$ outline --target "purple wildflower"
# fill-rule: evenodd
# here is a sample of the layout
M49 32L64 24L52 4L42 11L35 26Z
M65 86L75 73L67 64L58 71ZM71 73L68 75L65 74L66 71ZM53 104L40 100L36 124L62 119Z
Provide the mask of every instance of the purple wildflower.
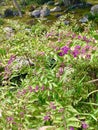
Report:
M57 111L60 113L62 113L64 110L64 108L61 108Z
M81 35L78 35L78 38L79 40L83 38L82 37Z
M11 122L15 119L12 117L7 117L7 121L10 122Z
M70 126L70 130L74 130L74 127L72 126Z
M73 34L72 36L73 40L76 36L76 34Z
M64 53L63 52L59 52L58 55L60 56L64 56Z
M67 54L70 49L68 48L70 47L65 46L60 49L62 50L64 54Z
M73 56L76 57L80 54L79 51L80 50L75 49L72 53Z
M82 48L81 53L83 54L87 53L86 52L85 48Z
M76 45L75 48L76 49L78 50L82 48L81 47L80 45Z
M50 116L46 115L45 117L44 115L44 121L49 121L50 120Z
M87 124L84 122L82 122L82 127L83 129L87 129L88 128L88 124Z
M91 55L89 54L87 54L86 57L86 59L91 59Z
M55 110L56 108L56 107L53 102L50 102L50 108Z
M62 75L64 71L63 67L60 67L59 70L59 74Z
M38 92L39 88L39 86L36 86L34 90L36 92Z
M24 90L22 91L23 95L27 93L27 90L26 89L22 89Z
M8 63L8 65L12 63L16 58L16 56L12 55L9 60Z
M24 115L24 112L20 112L20 115L23 119Z
M31 93L33 92L33 90L31 86L28 87L28 88Z
M43 92L45 89L45 87L43 85L41 89Z

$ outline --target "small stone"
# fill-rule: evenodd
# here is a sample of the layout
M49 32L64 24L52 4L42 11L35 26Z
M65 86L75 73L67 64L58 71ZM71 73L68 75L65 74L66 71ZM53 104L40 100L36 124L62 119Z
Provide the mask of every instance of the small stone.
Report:
M88 22L88 18L86 17L84 17L80 19L79 22L83 23L87 23Z
M70 21L66 20L64 22L65 25L69 25L70 23Z
M38 10L33 10L35 11L31 12L31 16L36 17L40 17L40 11L42 10L36 9Z

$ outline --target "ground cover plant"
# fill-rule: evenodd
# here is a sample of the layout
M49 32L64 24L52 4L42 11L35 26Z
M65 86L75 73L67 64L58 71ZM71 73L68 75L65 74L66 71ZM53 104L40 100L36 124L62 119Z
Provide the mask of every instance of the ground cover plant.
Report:
M30 27L21 23L14 21L8 20L7 24L15 29L15 35L7 39L5 36L6 34L3 29L3 26L0 27L0 32L2 32L2 38L0 38L1 43L0 48L0 130L24 130L37 129L42 126L54 126L56 130L98 130L98 67L98 30L94 30L92 22L84 24L80 26L78 25L76 20L74 20L73 15L67 15L63 16L55 23L50 27L45 26L40 21L34 26ZM65 26L63 22L67 16L72 21L70 26L68 25Z

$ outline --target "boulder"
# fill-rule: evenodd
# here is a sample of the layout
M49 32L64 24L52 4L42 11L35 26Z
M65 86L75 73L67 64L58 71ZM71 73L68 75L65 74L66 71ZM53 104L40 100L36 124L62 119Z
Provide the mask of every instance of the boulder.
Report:
M57 6L55 7L49 11L53 12L58 12L62 11L62 10L60 6Z
M88 22L88 18L86 17L84 17L80 19L79 22L83 23L87 23Z
M50 14L50 9L49 9L46 7L44 7L40 12L40 16L43 17L51 15Z
M40 17L40 11L42 10L36 9L38 10L33 10L35 11L31 12L31 16L36 17Z
M98 14L98 5L95 5L91 7L91 14L94 15Z

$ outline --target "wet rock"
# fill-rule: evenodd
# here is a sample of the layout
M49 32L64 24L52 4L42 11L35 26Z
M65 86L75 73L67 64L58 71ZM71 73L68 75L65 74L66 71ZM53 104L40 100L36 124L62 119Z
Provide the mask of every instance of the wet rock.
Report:
M64 25L69 25L70 23L70 21L66 20L64 21Z
M79 22L83 23L87 23L88 22L88 18L86 17L84 17L80 19Z
M51 12L58 12L62 11L61 7L59 6L58 6L54 7L54 8L49 11Z
M91 7L91 11L90 11L92 15L94 15L98 14L98 5L95 5Z
M6 9L4 12L4 17L12 17L13 15L13 10L11 9Z
M44 7L40 12L40 16L43 17L49 16L50 14L50 9L47 8L49 7Z
M31 11L31 16L36 17L40 17L40 11L42 10L38 9L36 11L35 9L32 13Z

